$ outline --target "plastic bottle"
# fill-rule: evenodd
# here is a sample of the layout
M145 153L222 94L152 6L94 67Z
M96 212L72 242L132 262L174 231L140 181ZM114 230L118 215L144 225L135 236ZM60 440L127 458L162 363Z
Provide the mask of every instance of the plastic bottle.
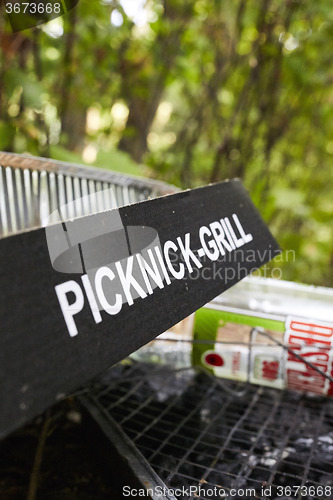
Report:
M269 386L281 389L288 388L329 396L333 396L333 352L332 348L333 336L333 290L268 279L251 277L245 279L220 296L132 355L137 360L171 364L177 368L192 366L199 366L219 377Z

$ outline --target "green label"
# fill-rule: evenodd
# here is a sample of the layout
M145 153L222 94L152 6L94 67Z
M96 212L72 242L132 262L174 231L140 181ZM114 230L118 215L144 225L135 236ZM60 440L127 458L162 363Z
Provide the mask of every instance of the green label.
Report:
M193 337L194 341L198 341L198 343L194 342L192 350L192 362L194 366L204 366L201 361L204 352L215 347L210 342L216 340L218 329L224 326L228 323L233 323L247 325L250 327L259 327L278 332L285 332L285 327L284 322L276 320L264 318L259 316L251 316L234 312L230 312L207 308L201 308L196 312L195 316ZM209 341L206 344L200 342L200 341Z

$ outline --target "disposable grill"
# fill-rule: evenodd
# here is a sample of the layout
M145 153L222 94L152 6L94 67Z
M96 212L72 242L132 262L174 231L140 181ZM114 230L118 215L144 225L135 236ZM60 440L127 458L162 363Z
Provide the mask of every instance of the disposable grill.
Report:
M118 365L93 385L89 393L83 397L83 401L120 454L125 458L142 485L175 488L200 486L200 492L183 498L212 498L209 489L219 487L219 499L223 488L227 496L232 490L249 489L246 498L264 498L261 487L272 488L271 498L289 498L288 490L279 491L279 487L292 487L290 498L332 499L333 480L331 476L333 461L333 400L247 385L245 394L241 397L235 393L244 392L244 386L220 380L190 369L177 371L132 361L129 365ZM81 216L173 192L175 188L162 183L56 161L0 152L0 237L5 237L23 230L47 224L47 218L51 212L66 206L65 219ZM154 498L173 498L172 493L163 495L153 494ZM232 498L244 498L245 494L235 494ZM110 187L115 197L105 194ZM90 199L88 204L81 199Z
M174 187L157 181L137 178L118 173L54 160L0 152L0 237L16 233L22 230L46 225L48 216L54 211L64 206L68 212L63 213L64 219L86 215L152 198L176 191ZM104 194L108 190L114 194L113 198ZM92 195L88 203L83 200L88 199L87 195Z
M164 481L166 488L176 490L185 487L185 496L181 494L176 497L196 499L220 498L226 495L235 498L266 498L267 488L271 487L269 499L285 498L332 499L333 483L332 471L333 465L333 401L319 397L220 380L209 375L191 370L179 370L142 363L114 367L103 380L93 385L89 395L83 399L89 409L95 408L94 414L112 441L116 434L126 436L143 455L154 472ZM186 491L191 486L197 486L197 493L188 496ZM216 495L211 496L215 487Z

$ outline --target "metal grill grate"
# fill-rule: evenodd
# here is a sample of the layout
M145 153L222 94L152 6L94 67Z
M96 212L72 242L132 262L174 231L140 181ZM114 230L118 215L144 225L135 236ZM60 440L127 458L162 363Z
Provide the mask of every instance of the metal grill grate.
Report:
M211 491L217 486L223 488L227 496L233 493L233 498L266 498L262 489L271 487L270 499L287 498L328 499L333 498L333 401L292 392L284 392L263 387L248 386L244 397L235 396L229 389L243 389L242 385L219 380L203 373L197 373L190 369L176 371L169 368L140 363L127 366L119 365L111 370L105 378L92 387L90 397L103 415L117 422L138 448L168 488L200 487L199 494L176 497L190 499L221 498L221 492L212 498ZM288 487L292 488L290 496Z
M16 233L25 229L45 225L50 214L61 207L68 207L63 215L65 219L86 215L145 200L150 197L152 198L176 191L174 187L155 180L137 178L114 172L46 159L0 152L0 237ZM87 206L82 203L82 197L93 195ZM111 190L114 196L113 200L105 194L105 190Z

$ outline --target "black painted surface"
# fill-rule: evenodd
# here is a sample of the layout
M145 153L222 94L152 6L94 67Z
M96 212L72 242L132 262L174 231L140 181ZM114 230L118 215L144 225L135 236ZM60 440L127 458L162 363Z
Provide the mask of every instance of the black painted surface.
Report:
M81 276L77 274L67 274L54 271L49 257L44 228L5 238L0 241L0 314L1 319L0 368L0 399L1 403L0 436L4 435L36 415L55 402L84 384L111 365L120 360L197 309L234 284L248 272L270 260L269 251L260 262L241 262L242 273L227 283L217 275L215 279L192 279L187 272L182 280L174 280L162 289L155 288L153 294L143 299L137 298L132 306L123 304L120 314L111 316L101 311L103 321L96 325L87 301L83 309L75 318L79 333L74 337L69 336L55 291L55 286L69 280L74 280L82 287ZM176 242L177 235L183 239L188 231L191 235L191 249L196 250L201 246L198 237L199 228L223 217L230 217L236 212L245 230L253 235L253 240L245 245L246 250L264 250L277 251L278 247L239 181L231 181L176 194L121 208L119 212L124 226L148 226L157 230L162 248L167 239ZM201 259L206 269L236 268L239 262L213 262ZM99 220L97 215L88 216L92 223ZM66 224L68 228L74 221Z

